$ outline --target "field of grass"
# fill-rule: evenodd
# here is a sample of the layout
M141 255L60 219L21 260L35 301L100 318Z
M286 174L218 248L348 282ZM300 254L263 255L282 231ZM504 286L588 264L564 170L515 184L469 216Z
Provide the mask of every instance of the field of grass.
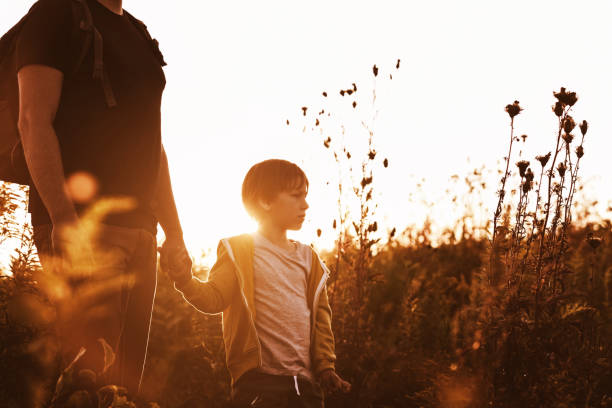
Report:
M553 113L560 123L550 150L528 162L512 158L513 146L521 140L514 133L514 121L520 118L521 107L518 100L505 107L511 124L506 157L497 194L498 204L487 225L474 225L464 215L440 237L433 237L428 227L393 230L382 236L372 197L377 183L373 163L381 160L383 172L389 162L376 154L374 132L368 131L367 152L348 184L338 183L338 217L332 224L337 238L335 249L323 256L332 273L328 285L340 374L354 385L349 395L327 395L327 407L498 407L612 407L612 222L608 219L587 222L589 203L575 203L576 191L580 190L579 165L585 154L584 144L589 124L571 117L577 95L562 88L554 94ZM175 408L229 406L229 378L225 365L220 316L204 316L187 305L166 276L160 272L143 387L144 406ZM25 242L11 263L11 274L0 275L0 365L2 372L0 399L9 407L20 407L45 397L44 390L55 387L48 379L58 372L58 346L53 330L54 314L47 285L43 285L27 231L20 238ZM339 168L346 168L346 147L324 139L322 148L333 153ZM0 199L0 218L9 232L11 199ZM128 401L115 396L116 406L134 406ZM208 270L199 267L196 274L204 279Z

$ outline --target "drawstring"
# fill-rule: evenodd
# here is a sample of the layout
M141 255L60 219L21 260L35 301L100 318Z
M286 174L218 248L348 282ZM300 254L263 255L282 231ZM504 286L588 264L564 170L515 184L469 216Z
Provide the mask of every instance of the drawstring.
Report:
M297 379L297 376L294 375L293 378L294 378L294 382L297 395L299 396L301 395L300 392Z

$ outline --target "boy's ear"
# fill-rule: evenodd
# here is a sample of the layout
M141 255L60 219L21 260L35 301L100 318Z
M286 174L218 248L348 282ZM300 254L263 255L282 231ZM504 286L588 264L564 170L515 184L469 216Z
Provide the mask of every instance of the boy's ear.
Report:
M261 198L259 199L258 200L258 204L262 210L263 209L265 211L269 211L271 207L269 202Z

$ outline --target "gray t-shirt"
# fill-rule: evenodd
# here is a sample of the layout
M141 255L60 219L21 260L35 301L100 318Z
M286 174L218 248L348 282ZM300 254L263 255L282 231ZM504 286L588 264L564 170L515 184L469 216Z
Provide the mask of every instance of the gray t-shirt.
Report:
M259 233L254 233L254 300L256 313L255 324L262 350L262 371L270 374L281 375L302 376L312 380L310 352L311 311L307 301L307 285L312 263L312 252L310 246L294 241L295 250L289 251L274 244Z

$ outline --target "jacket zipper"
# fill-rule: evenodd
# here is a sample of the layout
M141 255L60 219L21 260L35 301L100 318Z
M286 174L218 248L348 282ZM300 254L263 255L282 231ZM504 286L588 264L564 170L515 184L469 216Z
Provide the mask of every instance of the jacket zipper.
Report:
M239 282L240 290L244 304L249 313L250 319L256 338L258 349L258 368L262 367L261 345L255 324L254 318L251 310L248 306L248 303L243 288L242 282L240 282L240 276L238 276ZM231 246L227 240L228 239L223 239L222 241L227 250L229 255L238 272L239 268L235 259Z
M314 340L315 329L316 323L316 315L318 302L321 291L329 275L327 268L316 254L315 255L323 271L323 273L316 289L313 301L312 315L311 322L311 338L310 340L311 344L311 348Z

